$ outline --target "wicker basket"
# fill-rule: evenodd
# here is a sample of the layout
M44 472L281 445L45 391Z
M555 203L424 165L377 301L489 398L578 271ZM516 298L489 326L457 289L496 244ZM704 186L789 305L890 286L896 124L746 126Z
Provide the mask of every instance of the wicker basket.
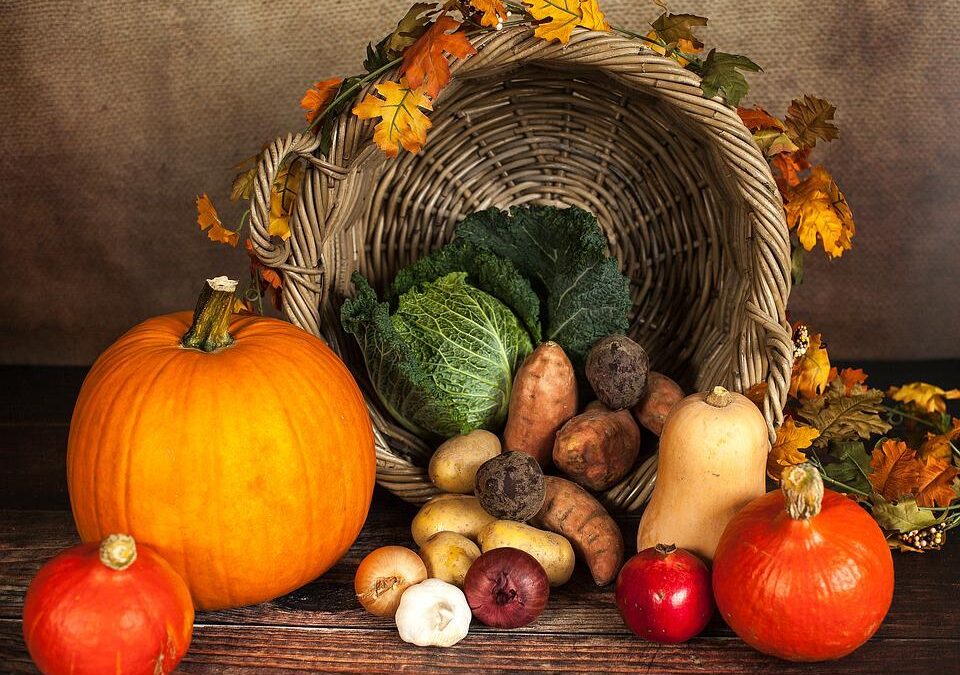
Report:
M421 503L436 494L424 471L432 449L399 426L379 407L354 340L340 329L339 307L351 290L350 273L359 269L382 292L399 269L448 241L457 222L474 210L528 203L579 206L595 214L631 283L635 303L630 332L648 351L655 369L670 374L689 389L721 384L741 391L763 380L769 384L763 410L771 432L780 423L789 381L793 347L784 312L790 287L790 245L781 202L766 162L733 109L702 96L697 76L628 38L578 29L567 46L535 39L528 27L484 33L474 41L479 54L453 65L453 80L435 103L430 135L423 152L388 160L371 142L373 124L345 112L336 120L333 145L326 157L317 156L317 139L306 133L274 141L261 156L251 208L251 238L263 263L283 270L283 305L289 320L324 339L340 354L364 386L375 429L379 483L406 500ZM270 188L279 165L295 156L308 163L287 242L269 238L267 231ZM618 510L635 510L648 499L656 472L655 454L604 496Z

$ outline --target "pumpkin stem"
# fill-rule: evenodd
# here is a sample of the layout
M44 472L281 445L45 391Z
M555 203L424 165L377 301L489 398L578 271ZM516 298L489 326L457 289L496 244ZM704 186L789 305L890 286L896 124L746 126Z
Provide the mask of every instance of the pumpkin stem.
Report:
M727 389L721 386L717 386L705 397L705 401L711 406L719 408L724 408L732 402L732 395Z
M234 307L234 294L238 282L221 276L206 281L197 303L192 324L181 340L181 345L186 348L196 349L206 352L217 351L233 343L233 338L229 332L229 326Z
M823 481L817 469L807 462L797 465L785 467L781 474L781 486L784 496L787 513L792 519L805 520L813 517L820 513L824 491Z
M106 566L115 571L121 571L129 567L137 558L137 551L135 541L131 536L124 534L111 534L102 541L99 551L100 561Z

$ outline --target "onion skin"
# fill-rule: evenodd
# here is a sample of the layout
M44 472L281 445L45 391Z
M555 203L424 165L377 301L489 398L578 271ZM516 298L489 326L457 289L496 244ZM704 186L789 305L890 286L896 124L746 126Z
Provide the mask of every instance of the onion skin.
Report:
M703 561L690 552L670 546L659 545L644 550L632 557L621 569L616 583L616 602L622 618L628 627L639 636L654 642L672 644L685 642L703 631L712 616L714 608L709 571Z
M490 550L479 557L470 568L464 581L464 591L474 616L488 626L507 629L525 626L536 620L547 605L550 592L550 584L545 571L533 556L519 549L506 547Z
M731 521L720 539L713 565L713 583L718 609L731 628L746 642L759 651L788 660L809 662L838 659L857 649L875 633L890 607L894 584L893 560L881 530L867 513L847 497L825 489L819 513L807 519L794 519L786 514L784 493L777 489L754 500Z
M402 594L406 589L427 579L427 570L423 561L413 550L400 546L384 546L373 551L363 559L357 569L354 582L355 591L359 602L370 613L380 617L394 617L399 606Z

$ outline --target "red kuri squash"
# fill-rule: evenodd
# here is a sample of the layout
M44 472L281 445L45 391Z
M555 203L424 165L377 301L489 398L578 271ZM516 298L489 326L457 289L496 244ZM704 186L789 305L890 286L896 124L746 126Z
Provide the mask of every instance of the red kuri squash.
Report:
M154 675L172 672L187 650L191 639L194 613L189 591L180 576L155 552L147 546L138 546L128 535L111 535L101 543L80 544L62 552L42 567L29 586L24 603L23 618L24 637L31 657L41 671L49 675L67 674L76 675L110 673L118 675Z
M155 548L186 580L198 609L213 609L257 603L282 595L316 578L336 562L352 544L366 519L375 480L375 458L372 427L362 394L344 364L321 340L286 322L270 318L232 315L234 283L222 277L207 282L193 317L185 312L149 319L124 335L98 359L84 382L72 419L68 451L68 482L73 513L83 541L99 540L110 532L124 531Z
M743 640L759 651L793 661L821 661L841 658L858 648L874 634L890 607L894 584L893 560L881 529L864 509L843 495L823 488L822 478L813 466L805 464L784 469L780 488L755 499L732 519L721 536L713 563L713 587L717 605L724 619Z

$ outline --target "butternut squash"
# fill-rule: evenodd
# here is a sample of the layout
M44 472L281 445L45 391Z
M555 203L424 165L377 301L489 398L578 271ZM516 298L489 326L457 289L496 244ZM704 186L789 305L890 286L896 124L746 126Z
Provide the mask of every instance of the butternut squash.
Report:
M658 473L652 497L642 517L637 537L637 549L641 550L662 543L689 550L707 560L711 560L723 531L730 519L745 505L765 492L765 464L770 447L765 420L755 405L744 396L716 386L711 392L693 394L680 401L667 417L660 440Z

